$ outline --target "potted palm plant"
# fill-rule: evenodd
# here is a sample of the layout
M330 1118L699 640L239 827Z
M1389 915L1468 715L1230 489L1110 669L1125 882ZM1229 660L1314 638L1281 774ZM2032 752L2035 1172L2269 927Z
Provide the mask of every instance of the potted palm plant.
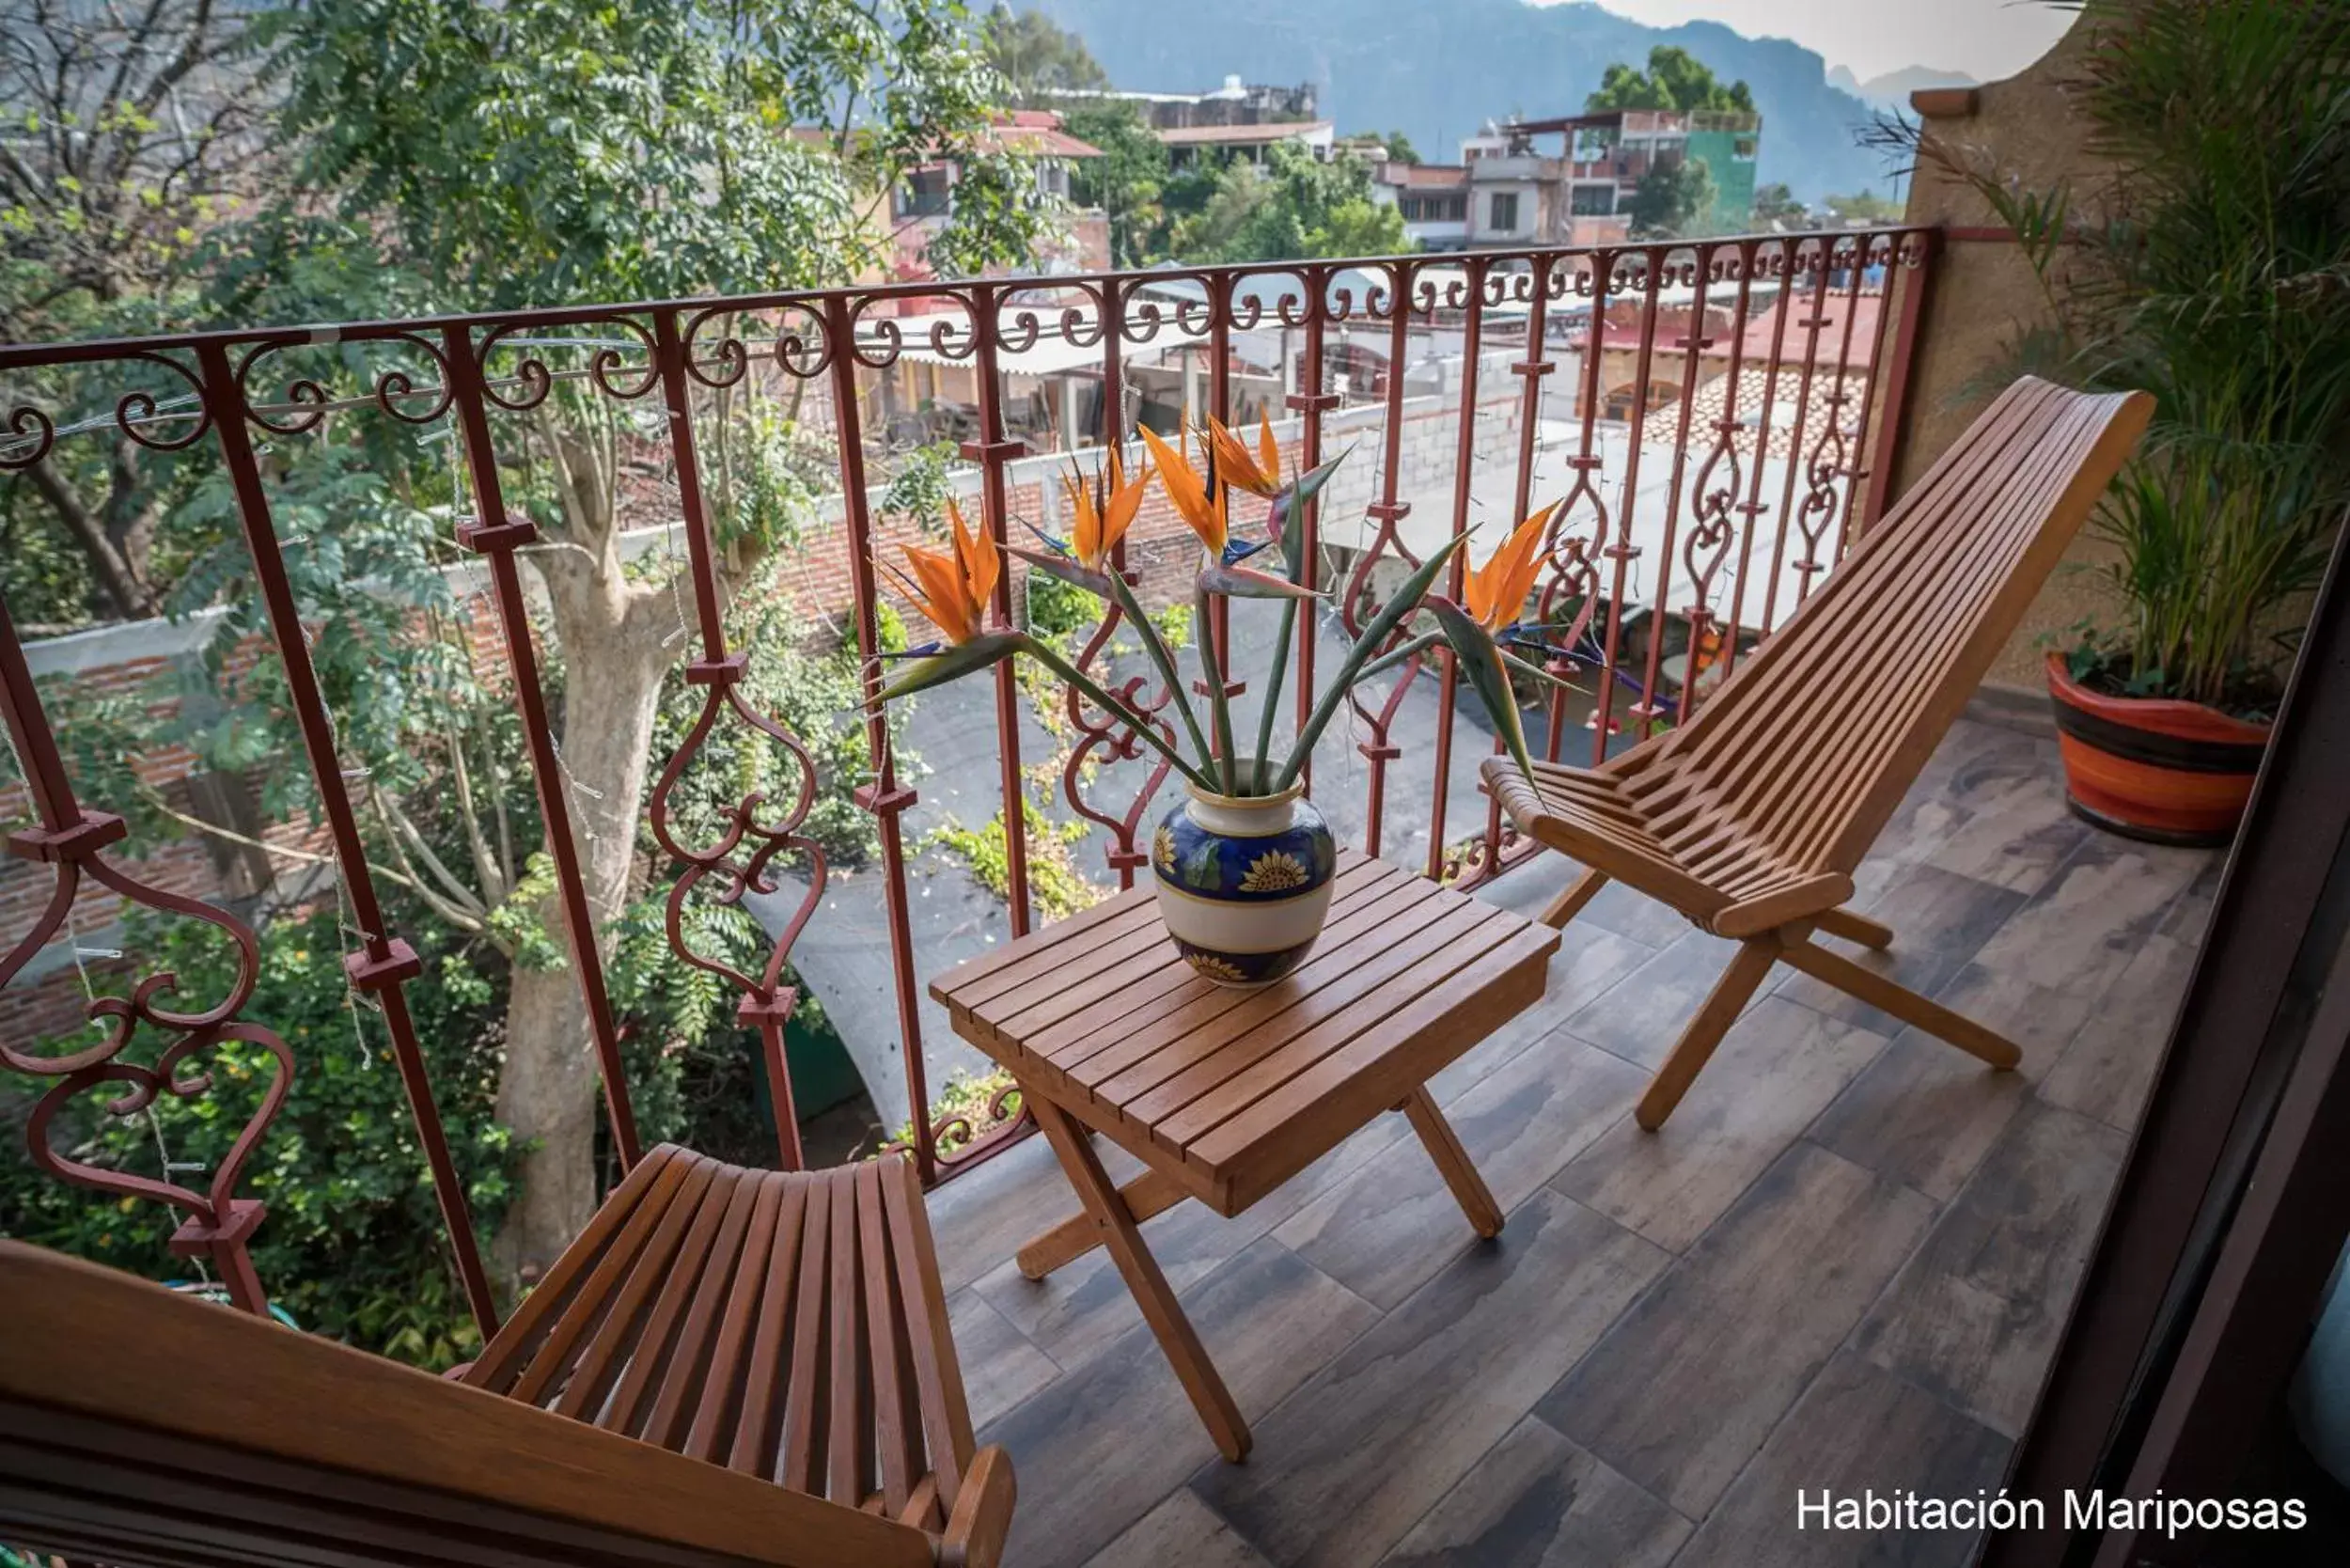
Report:
M2157 410L2140 452L2106 497L2095 525L2112 549L2104 572L2113 606L2044 658L2072 804L2078 815L2134 838L2217 844L2231 839L2250 792L2306 596L2313 588L2350 500L2350 98L2340 86L2350 45L2350 10L2231 0L2141 0L2090 12L2076 94L2107 173L2091 189L2029 190L1980 156L1906 127L1913 151L1974 186L2013 234L2041 284L2047 313L2014 340L2018 368L2078 384L2153 391Z
M1284 480L1269 423L1261 423L1255 448L1212 419L1194 461L1188 429L1172 444L1143 429L1158 481L1202 547L1195 591L1204 720L1188 694L1175 652L1139 604L1113 557L1154 476L1147 470L1129 479L1114 447L1090 480L1073 473L1066 482L1073 525L1066 540L1039 533L1042 548L1010 550L1036 570L1091 592L1120 612L1140 640L1167 692L1173 721L1139 713L1041 639L988 620L1002 562L996 548L949 504L950 548L906 547L902 588L942 637L899 656L914 662L874 696L876 706L1020 655L1039 661L1163 755L1185 789L1152 834L1153 882L1165 924L1191 967L1218 984L1264 985L1295 968L1321 933L1336 872L1336 842L1298 782L1308 758L1355 686L1437 645L1448 644L1518 765L1531 766L1509 673L1553 678L1508 646L1542 644L1541 629L1518 624L1541 564L1550 508L1523 520L1480 569L1465 574L1461 604L1431 590L1465 541L1455 537L1419 564L1363 627L1292 741L1277 746L1274 729L1300 604L1317 596L1303 585L1302 511L1344 457ZM1280 619L1253 748L1239 745L1209 611L1217 596L1280 600ZM1268 502L1263 534L1245 539L1230 525L1235 493ZM1253 563L1277 546L1287 570L1276 573Z

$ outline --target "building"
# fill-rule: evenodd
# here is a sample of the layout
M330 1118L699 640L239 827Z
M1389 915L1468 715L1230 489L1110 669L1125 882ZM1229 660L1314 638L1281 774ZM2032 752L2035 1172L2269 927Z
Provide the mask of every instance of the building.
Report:
M957 167L949 159L915 168L891 193L888 206L890 273L895 280L911 281L934 275L923 256L927 244L951 216ZM1077 160L1102 156L1101 150L1067 133L1057 112L1026 109L1004 112L995 118L989 137L998 148L1030 157L1039 192L1067 207L1071 192L1071 169ZM1027 269L1049 272L1101 271L1109 266L1106 217L1097 210L1070 209L1063 238L1041 250Z
M1463 140L1461 164L1449 165L1379 165L1373 173L1379 199L1401 207L1408 233L1420 248L1432 250L1541 244L1606 244L1628 238L1630 207L1641 180L1653 169L1694 158L1704 162L1715 183L1716 200L1700 217L1700 227L1717 231L1742 229L1751 212L1762 118L1752 114L1612 111L1533 121L1488 122L1480 133ZM1560 136L1555 154L1542 149L1537 137Z
M1612 110L1531 121L1514 119L1464 144L1465 161L1471 147L1512 164L1534 157L1535 137L1556 134L1562 138L1559 159L1539 161L1556 165L1568 214L1578 218L1625 215L1642 180L1652 171L1693 160L1705 164L1715 187L1715 200L1698 219L1702 227L1717 231L1743 228L1752 212L1762 118L1753 113L1709 111Z
M1179 169L1202 161L1226 163L1241 157L1261 165L1272 147L1289 142L1305 147L1320 161L1331 158L1336 140L1333 123L1316 118L1317 91L1311 83L1288 86L1246 83L1238 74L1228 74L1220 87L1195 93L1171 93L1111 88L1060 94L1069 101L1115 100L1134 104L1144 121L1169 149L1170 165Z
M1430 251L1465 249L1469 243L1468 210L1470 196L1467 167L1461 165L1411 165L1381 157L1372 158L1373 200L1400 208L1406 234L1416 249Z
M1196 125L1156 131L1157 138L1167 148L1170 167L1179 170L1202 162L1224 164L1241 160L1263 164L1276 145L1289 144L1306 149L1317 161L1327 161L1333 153L1334 125L1327 119L1301 121Z
M1147 125L1156 132L1211 126L1254 125L1314 120L1318 109L1317 88L1310 83L1292 86L1247 84L1237 74L1228 74L1220 87L1192 94L1112 88L1076 90L1056 95L1069 101L1115 100L1134 104Z

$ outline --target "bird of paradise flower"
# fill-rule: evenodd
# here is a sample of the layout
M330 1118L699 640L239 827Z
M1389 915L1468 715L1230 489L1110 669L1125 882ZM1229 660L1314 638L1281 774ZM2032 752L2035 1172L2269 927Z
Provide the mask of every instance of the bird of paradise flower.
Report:
M1139 511L1152 471L1129 478L1118 448L1105 452L1091 480L1073 472L1065 483L1073 526L1066 540L1037 530L1043 550L1005 547L1034 568L1104 598L1127 618L1157 668L1190 744L1187 756L1162 728L1091 680L1050 645L988 619L1002 567L996 546L949 502L950 549L907 545L900 584L942 636L900 656L915 663L873 694L873 707L1024 653L1040 661L1159 752L1186 781L1203 792L1252 797L1288 790L1354 685L1441 642L1449 646L1517 762L1531 765L1509 676L1512 668L1552 681L1550 673L1507 652L1507 645L1540 644L1540 631L1518 621L1541 563L1554 504L1523 520L1484 563L1464 576L1463 605L1431 590L1466 541L1457 536L1430 553L1363 627L1277 767L1272 734L1299 606L1319 597L1304 584L1303 513L1347 454L1284 480L1270 421L1261 419L1254 447L1213 418L1198 439L1185 424L1172 444L1147 428L1138 432L1168 500L1202 546L1195 585L1195 611L1204 630L1214 596L1280 600L1282 613L1253 757L1243 758L1234 743L1225 671L1213 635L1198 641L1214 736L1211 741L1187 696L1173 651L1137 602L1115 553ZM1239 538L1230 525L1233 491L1268 501L1264 537ZM1248 563L1277 545L1287 570L1277 574ZM1424 611L1435 617L1434 632L1408 636L1406 625ZM1196 466L1187 452L1196 446L1204 462Z

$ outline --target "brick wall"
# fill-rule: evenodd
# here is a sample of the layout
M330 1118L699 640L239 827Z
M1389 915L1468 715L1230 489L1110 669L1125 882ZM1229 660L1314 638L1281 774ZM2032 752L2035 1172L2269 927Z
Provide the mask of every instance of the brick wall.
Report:
M93 695L149 697L157 714L170 711L169 677L204 645L212 624L204 617L184 623L147 622L74 635L27 649L37 673ZM0 994L0 1038L14 1042L71 1030L84 1023L82 977L62 936ZM1150 609L1188 599L1198 548L1160 487L1153 485L1128 536L1129 561L1141 576L1140 598ZM221 848L191 832L129 862L137 876L176 894L213 900L256 890L239 878L267 880L251 853ZM838 618L851 602L850 557L840 503L835 497L783 565L777 588L807 612ZM1381 474L1385 410L1375 406L1335 413L1324 420L1324 453L1361 443L1324 494L1324 517L1358 515L1376 494ZM1401 489L1449 477L1458 442L1458 399L1448 395L1405 400L1399 454ZM1017 460L1008 475L1007 504L1012 514L1061 535L1067 527L1058 480L1073 460L1063 454ZM29 931L52 894L55 872L43 865L0 856L0 952ZM481 597L482 573L460 567L452 574L478 668L494 682L506 667L494 612ZM1506 377L1491 376L1477 409L1477 450L1480 461L1496 461L1515 447L1519 389ZM176 745L137 759L139 776L183 810L194 810L195 754ZM84 949L117 947L120 899L85 883L70 922ZM304 823L254 824L265 843L316 854L330 848L323 835ZM926 542L914 517L893 513L874 520L875 549L892 560L905 542ZM1286 468L1299 463L1300 427L1294 420L1274 426ZM22 784L0 787L0 819L24 816L29 805ZM978 521L977 475L955 476L960 503L974 524ZM134 961L84 957L92 977L126 969ZM884 589L918 637L918 619L885 577ZM1261 526L1262 505L1252 500L1237 510L1241 529ZM637 552L668 549L661 530L650 530L632 541ZM306 862L283 853L269 856L269 869L281 875ZM1028 567L1011 562L1014 602L1019 604ZM230 661L232 670L261 655L249 646ZM1089 471L1099 455L1089 451L1074 459Z

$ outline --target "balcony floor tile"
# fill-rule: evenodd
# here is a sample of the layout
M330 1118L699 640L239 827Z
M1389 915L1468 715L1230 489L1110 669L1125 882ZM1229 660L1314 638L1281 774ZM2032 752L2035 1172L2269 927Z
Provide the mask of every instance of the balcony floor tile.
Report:
M1796 1529L1794 1488L1970 1494L1996 1482L2053 1345L2215 900L2220 857L2097 836L2066 817L2050 742L1972 716L1956 725L1863 867L1858 896L1901 933L1883 964L2025 1046L2022 1070L2003 1075L1787 972L1745 1014L1661 1136L1637 1133L1627 1107L1721 964L1728 947L1626 889L1611 886L1567 931L1543 1004L1441 1074L1434 1087L1511 1218L1498 1244L1477 1244L1399 1117L1386 1117L1238 1221L1187 1205L1148 1227L1257 1436L1246 1466L1224 1466L1099 1255L1034 1285L1010 1267L1013 1247L1074 1204L1041 1139L1013 1150L932 1197L982 1437L1010 1447L1021 1480L1012 1563L1038 1568L1289 1568L1307 1563L1528 1568L1831 1565L1883 1560L1883 1540ZM1525 910L1555 897L1570 871L1555 855L1516 870L1482 895ZM1903 1561L1961 1563L1974 1541L1960 1532L1902 1537Z

